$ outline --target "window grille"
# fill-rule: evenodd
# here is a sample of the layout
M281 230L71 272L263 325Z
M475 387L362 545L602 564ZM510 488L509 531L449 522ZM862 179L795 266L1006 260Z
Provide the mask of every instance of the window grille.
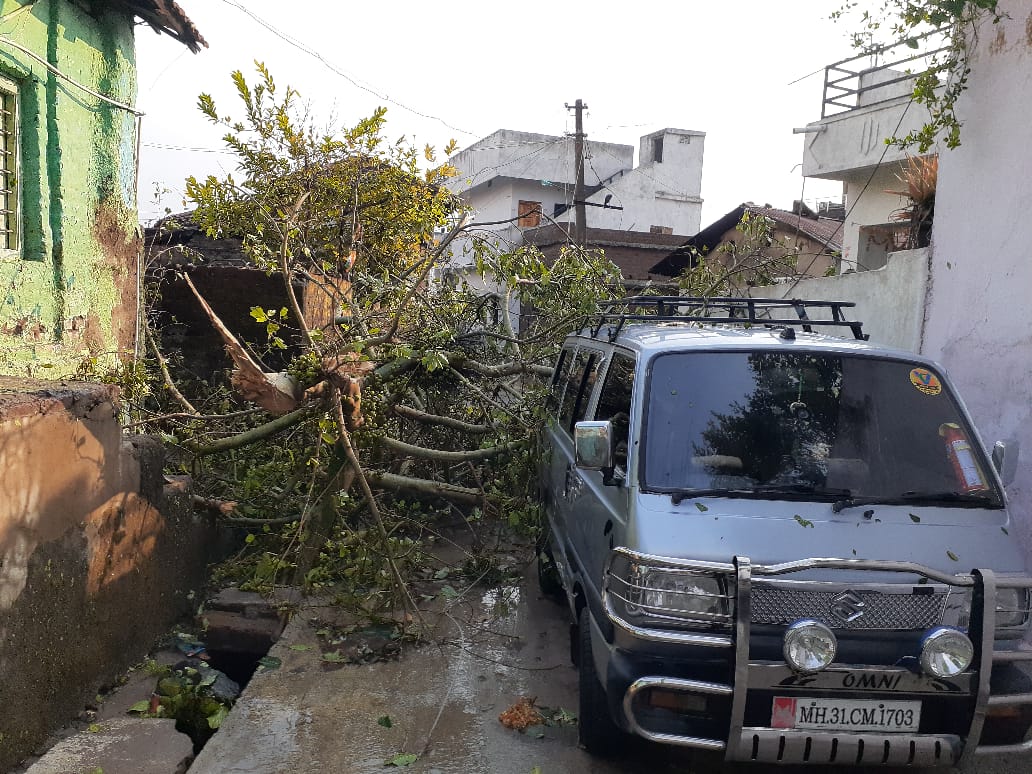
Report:
M12 251L19 249L18 174L17 85L0 78L0 250Z

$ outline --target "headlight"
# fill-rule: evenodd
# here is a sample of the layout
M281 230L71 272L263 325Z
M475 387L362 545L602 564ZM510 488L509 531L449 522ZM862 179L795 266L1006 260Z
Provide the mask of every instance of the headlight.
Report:
M1023 626L1027 622L1029 604L1028 589L1006 588L998 588L996 595L996 628L1011 628Z
M922 671L926 674L941 678L956 676L966 670L971 663L974 653L974 648L969 638L961 631L946 627L936 627L928 632L923 639L920 660Z
M833 662L837 651L837 640L830 628L820 622L810 619L805 619L794 623L788 627L784 636L783 653L786 663L794 670L800 672L814 672L824 669Z
M726 578L718 576L679 569L631 563L623 582L624 589L617 595L624 601L624 612L631 621L682 626L685 622L730 624L730 606Z
M1022 628L1029 622L1029 589L997 588L996 597L996 626L997 634L1001 634L1000 630L1010 630L1010 636L1015 636L1014 630ZM969 627L972 595L971 589L954 589L949 595L942 620L942 625L967 631Z

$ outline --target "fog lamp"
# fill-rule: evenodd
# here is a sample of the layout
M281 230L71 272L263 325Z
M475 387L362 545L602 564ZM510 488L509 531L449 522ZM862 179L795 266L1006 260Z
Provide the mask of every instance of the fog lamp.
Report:
M800 672L814 672L824 669L833 662L837 651L837 639L829 627L815 620L805 619L796 622L789 626L784 636L783 653L786 663L794 670Z
M947 627L936 627L928 632L923 639L920 660L921 669L926 674L941 678L952 677L961 673L970 666L974 653L973 643L962 631Z

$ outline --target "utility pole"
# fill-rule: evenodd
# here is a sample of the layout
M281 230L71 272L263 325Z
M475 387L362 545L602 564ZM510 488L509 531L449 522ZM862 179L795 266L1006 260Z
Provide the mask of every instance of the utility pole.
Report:
M586 247L586 210L584 198L584 141L585 135L583 131L583 111L589 107L578 98L572 108L569 104L565 105L566 109L575 111L575 165L576 177L574 197L576 219L575 244L582 250Z

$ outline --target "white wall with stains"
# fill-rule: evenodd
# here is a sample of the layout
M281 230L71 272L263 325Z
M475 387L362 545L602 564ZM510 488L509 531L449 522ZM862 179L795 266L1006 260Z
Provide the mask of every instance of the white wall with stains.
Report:
M968 88L957 105L963 125L960 148L941 151L928 295L922 351L944 363L959 387L986 444L1012 436L1022 443L1022 456L1016 481L1008 490L1026 547L1032 549L1032 278L1032 16L1032 0L1001 0L999 8L1008 15L997 26L985 22L972 42L974 54Z

